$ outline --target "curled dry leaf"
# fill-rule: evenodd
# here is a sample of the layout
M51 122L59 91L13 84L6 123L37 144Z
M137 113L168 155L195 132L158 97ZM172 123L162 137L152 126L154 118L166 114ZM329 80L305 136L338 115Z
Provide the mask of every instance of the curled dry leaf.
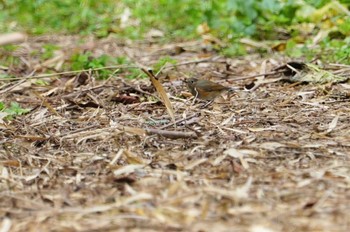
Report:
M3 119L9 115L7 112L0 112L0 123L4 123Z
M328 133L335 129L339 118L338 114L332 121L329 125L329 127L327 131Z

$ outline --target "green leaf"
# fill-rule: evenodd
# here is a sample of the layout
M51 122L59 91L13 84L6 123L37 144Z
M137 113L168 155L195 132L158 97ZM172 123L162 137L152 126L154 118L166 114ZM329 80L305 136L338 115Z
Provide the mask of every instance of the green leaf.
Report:
M5 104L2 102L0 102L0 111L4 110L5 108Z
M17 102L12 102L10 103L10 107L6 108L6 105L2 102L0 102L0 111L5 113L8 115L4 118L10 120L15 116L22 115L30 111L30 109L25 109L20 106Z
M159 59L157 63L153 65L154 71L155 73L159 71L162 67L168 63L172 64L176 64L177 62L176 60L172 58L167 56L168 57L163 57L160 59Z

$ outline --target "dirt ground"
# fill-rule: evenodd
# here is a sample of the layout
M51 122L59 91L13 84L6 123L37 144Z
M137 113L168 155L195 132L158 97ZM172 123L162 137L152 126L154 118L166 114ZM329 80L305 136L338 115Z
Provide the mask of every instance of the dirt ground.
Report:
M291 60L275 53L263 58L256 53L240 58L225 58L208 49L200 41L162 45L150 42L127 43L111 38L100 40L87 39L83 42L77 37L46 36L31 39L9 55L20 57L23 62L0 72L10 72L21 79L10 81L0 81L0 100L4 102L16 101L31 112L0 124L0 203L1 231L247 231L255 232L292 231L350 231L350 87L348 83L307 84L285 81L282 73L253 78L249 76L271 71ZM61 70L71 53L90 51L95 55L127 56L134 64L111 68L116 72L107 80L97 80L95 72L90 71L37 77L54 69ZM175 125L149 79L127 79L135 65L151 66L164 56L171 56L178 63L166 65L158 76L168 95L175 113ZM207 107L203 107L205 102L194 100L182 81L189 77L205 78L236 88L234 92L224 94ZM38 60L32 52L40 49L46 43L55 43L62 48L54 58L45 62ZM332 71L347 67L333 64L327 67ZM46 81L47 85L39 85L38 80Z

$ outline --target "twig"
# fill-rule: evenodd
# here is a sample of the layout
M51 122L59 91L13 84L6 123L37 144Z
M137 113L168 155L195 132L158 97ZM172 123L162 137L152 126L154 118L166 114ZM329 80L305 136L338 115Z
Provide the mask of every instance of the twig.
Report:
M300 75L301 72L299 71L291 65L287 63L286 66L293 71L299 75Z
M64 137L68 135L70 135L84 131L89 130L93 128L98 127L98 125L92 125L87 127L76 129L78 130L71 131L64 133L63 132L60 136L59 134L59 137Z
M202 134L201 133L193 128L189 127L186 123L185 127L190 130L193 131L199 138Z
M117 66L109 66L97 68L89 69L78 70L72 71L68 71L55 73L38 75L29 77L21 77L1 79L1 81L11 81L15 80L32 79L38 79L60 75L73 74L82 72L95 71L109 69L118 69L135 68L139 68L138 66L134 65L119 65Z
M187 132L171 131L155 129L145 129L146 133L149 135L155 134L163 136L167 138L175 139L180 138L196 138L198 137L197 134L196 134L192 132Z
M340 64L334 63L330 63L327 65L331 66L342 67L346 68L350 68L350 65Z
M144 91L138 86L138 88L135 87L123 81L122 82L123 84L130 88L131 88L136 91L140 93L154 97L156 99L161 102L161 99L157 96L151 93Z
M60 75L73 74L82 72L95 71L109 69L119 69L136 68L140 68L140 66L136 65L119 65L115 66L109 66L97 68L71 71L59 72L58 73L44 74L28 77L20 77L1 79L1 81L10 81L28 79L38 79ZM165 65L167 66L163 68L165 69L170 68L178 66L186 65L195 63L199 63L211 61L215 61L217 59L221 57L218 56L196 60L188 61L176 64Z
M51 104L48 103L47 99L46 99L37 92L36 91L32 91L36 97L37 97L41 100L43 105L52 113L57 116L64 117L58 113L51 105Z
M241 80L249 79L262 76L273 75L285 72L284 69L283 71L267 72L269 73L256 74L244 77L242 77L231 79L227 79L224 81L228 80L236 81ZM233 75L232 74L234 73L228 72L227 71L225 73ZM221 80L223 81L225 80Z
M350 71L350 68L346 68L338 70L337 70L332 73L334 74L337 75L335 74L340 74L344 72Z
M193 64L207 62L214 61L220 58L222 56L214 56L216 57L203 58L203 59L187 61L176 64L167 65L164 69L172 68L174 67L186 65L191 64Z
M103 88L115 88L115 86L102 84L97 86L96 86L86 89L81 90L74 92L71 93L63 96L58 96L55 98L61 98L66 99L76 97L78 94L79 96L86 93L87 92L92 91Z
M350 13L348 9L338 2L337 1L333 1L334 4L342 11L348 16L350 16Z
M176 125L182 122L190 119L196 116L198 116L198 113L194 114L188 117L181 119L169 124L163 126L159 128L161 130L165 129L171 126Z
M32 72L26 77L17 83L1 91L0 90L0 94L7 93L5 92L9 91L14 88L20 85L26 81L28 79L34 74L34 71ZM7 87L7 85L10 85L11 83L7 84L6 84L0 87L0 89ZM4 79L4 80L8 80L6 79L8 78Z
M6 93L7 92L22 84L27 80L25 79L18 82L19 83L14 84L11 86L8 85L11 85L11 84L12 83L6 84L0 87L0 89L5 88L4 90L0 91L0 94ZM6 87L8 86L9 86L9 87Z

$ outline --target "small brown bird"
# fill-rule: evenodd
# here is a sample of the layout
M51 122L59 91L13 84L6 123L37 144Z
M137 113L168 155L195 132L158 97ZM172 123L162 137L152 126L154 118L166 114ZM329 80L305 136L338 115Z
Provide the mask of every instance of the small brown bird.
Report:
M223 85L207 80L202 80L195 78L190 78L184 81L186 83L188 88L192 95L193 95L197 98L205 100L213 100L224 92L227 91L231 90L231 88L223 86Z

